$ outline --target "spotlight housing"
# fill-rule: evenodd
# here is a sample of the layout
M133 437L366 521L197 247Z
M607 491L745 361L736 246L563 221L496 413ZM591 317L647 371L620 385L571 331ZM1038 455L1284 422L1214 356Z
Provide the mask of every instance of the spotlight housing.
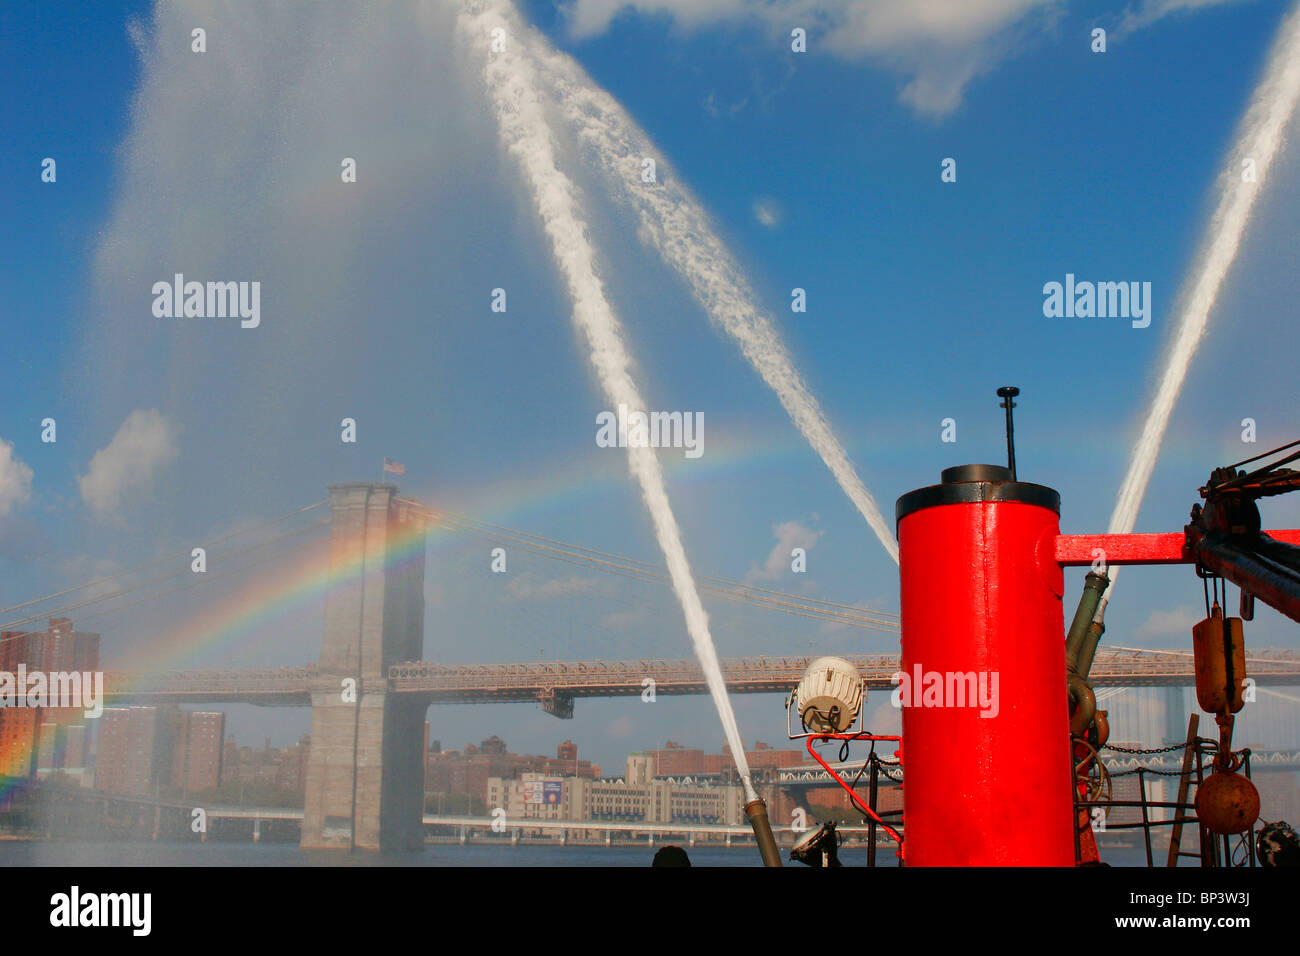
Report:
M836 832L836 822L828 821L819 828L801 839L791 850L790 859L812 867L825 868L842 866L838 858L839 837Z
M830 733L847 732L860 717L862 706L866 699L866 683L852 663L840 657L819 657L809 664L798 686L786 700L788 732L791 739ZM798 715L802 732L796 733L791 725L794 713Z

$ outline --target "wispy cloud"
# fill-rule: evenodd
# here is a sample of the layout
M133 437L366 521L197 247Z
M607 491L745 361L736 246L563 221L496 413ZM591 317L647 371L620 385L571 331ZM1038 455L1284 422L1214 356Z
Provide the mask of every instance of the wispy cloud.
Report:
M615 631L628 631L633 630L645 623L646 616L640 608L633 608L626 610L612 612L601 618L601 625L607 629Z
M1172 14L1189 12L1212 6L1218 6L1228 3L1240 3L1244 0L1141 0L1141 2L1126 9L1117 26L1110 31L1111 39L1122 39Z
M1157 610L1152 612L1144 623L1134 633L1139 640L1154 637L1180 636L1189 639L1193 626L1204 617L1203 608L1192 605L1183 605L1171 610Z
M755 218L758 223L769 229L773 229L780 224L782 216L782 210L775 200L763 198L756 201L753 206Z
M1052 10L1061 8L1060 0L766 0L757 3L738 0L572 0L564 6L571 36L579 40L605 32L620 13L667 17L684 31L726 23L755 24L786 39L795 27L806 29L810 52L821 47L844 60L869 60L901 77L900 99L921 113L940 117L959 107L968 83L1053 23ZM1024 28L1028 36L1013 33Z

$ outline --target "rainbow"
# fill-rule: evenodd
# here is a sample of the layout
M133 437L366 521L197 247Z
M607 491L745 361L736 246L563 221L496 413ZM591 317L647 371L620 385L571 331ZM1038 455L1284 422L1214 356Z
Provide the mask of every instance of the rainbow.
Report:
M217 647L233 652L276 625L321 604L332 580L341 588L356 583L361 573L360 556L330 571L328 547L313 545L279 568L261 575L233 594L215 601L175 628L133 650L112 668L147 674L184 669L186 663ZM630 488L623 457L610 454L607 467L592 468L590 459L565 460L542 472L531 471L492 484L408 495L424 502L457 502L454 510L491 523L528 527L538 518L576 508L598 496ZM707 455L692 461L669 454L661 457L669 480L682 489L726 482L758 471L768 475L785 468L806 468L812 457L803 440L789 429L752 428L708 435ZM424 538L417 530L390 540L385 554L373 557L390 564L414 559ZM464 536L435 525L428 530L427 553L431 559L455 546ZM912 434L906 443L932 450L935 436ZM1199 467L1203 453L1189 447L1185 452L1190 466ZM1171 448L1167 459L1181 458L1178 448ZM786 439L773 441L774 434Z
M362 572L361 555L331 569L328 542L317 542L300 550L290 561L256 577L233 594L213 601L177 627L138 645L111 665L144 677L164 671L181 669L208 651L221 647L233 653L279 625L321 605L330 586L347 587L358 582ZM599 495L629 488L623 457L610 454L607 466L593 469L589 458L568 460L540 473L534 470L496 483L410 495L424 502L456 502L455 510L492 523L527 527L537 523L528 519L575 508ZM757 472L772 474L786 468L807 469L811 454L802 440L788 429L752 426L748 429L708 433L707 454L691 462L668 454L661 458L670 481L682 488L727 482ZM464 536L433 524L425 537L416 527L391 539L383 554L367 558L393 567L424 553L432 558L456 545ZM891 454L898 454L901 445L932 451L935 436L912 433L902 441L891 435ZM1173 445L1164 456L1200 468L1202 449ZM0 742L0 767L5 766L14 746Z
M192 615L182 624L132 649L124 659L114 660L112 667L144 676L185 668L186 663L217 647L232 652L276 624L321 604L329 588L354 586L362 572L360 555L331 570L328 546L315 545L302 550L294 559ZM546 471L503 480L488 487L408 495L423 502L458 501L456 510L481 520L502 524L578 506L601 492L625 489L628 482L622 457L610 455L608 468L592 469L590 460L568 461ZM684 486L725 480L763 460L807 455L805 446L794 435L785 447L761 440L757 434L710 438L707 455L693 462L664 455L664 465L671 478ZM415 525L412 530L390 539L383 555L371 555L368 560L394 566L417 557L426 540ZM453 546L462 536L433 524L429 529L426 551L431 557Z

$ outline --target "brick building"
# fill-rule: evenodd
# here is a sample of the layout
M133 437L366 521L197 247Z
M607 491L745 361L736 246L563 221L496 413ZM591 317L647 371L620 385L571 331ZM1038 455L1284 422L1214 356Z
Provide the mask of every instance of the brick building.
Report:
M173 711L169 714L171 746L169 785L185 792L199 792L216 789L221 781L225 719L224 713Z
M271 748L269 737L265 740L263 748L239 747L232 735L226 739L223 749L222 786L239 783L259 785L281 793L303 795L305 791L306 769L310 753L311 735L303 735L296 743L285 749Z
M85 725L84 708L41 708L8 706L0 709L0 776L29 776L66 769L79 772L84 766L84 746L72 748L75 763L66 765L68 730L75 725ZM21 668L28 673L39 672L48 675L58 673L93 673L99 669L99 633L76 632L69 618L51 618L45 631L5 631L0 634L0 671L17 676Z
M95 788L104 792L131 795L153 795L158 787L169 783L172 752L171 723L166 712L154 707L133 706L128 708L106 708L99 721L95 762Z
M510 780L521 779L524 774L540 774L544 776L572 776L593 779L599 776L600 768L589 761L579 759L577 746L570 741L559 744L555 757L511 754L502 738L492 736L477 746L469 744L462 751L426 752L425 789L426 793L486 799L488 779L495 777Z

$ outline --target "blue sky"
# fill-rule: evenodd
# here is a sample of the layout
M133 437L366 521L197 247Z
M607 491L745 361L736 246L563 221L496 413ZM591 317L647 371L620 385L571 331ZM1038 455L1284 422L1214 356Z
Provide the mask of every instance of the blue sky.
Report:
M0 501L0 602L7 605L130 567L321 498L327 482L375 478L384 455L407 464L404 490L478 518L654 562L660 555L620 453L593 446L594 415L605 406L571 325L566 294L511 160L502 153L474 66L438 4L368 17L345 5L291 5L254 17L250 7L99 3L81 10L35 7L0 11L5 100L0 179L7 386L0 436L32 476ZM949 465L1004 456L996 386L1015 383L1020 476L1060 489L1064 531L1104 531L1226 153L1287 6L1279 3L1016 3L1002 18L919 38L900 20L872 24L904 31L896 46L851 31L816 3L767 4L761 16L729 3L623 5L607 24L586 4L525 4L523 14L624 106L659 148L661 175L689 184L739 263L883 510ZM643 390L656 407L704 413L704 457L662 456L688 553L698 572L896 611L896 568L774 398L575 154L570 157ZM1282 153L1179 403L1137 529L1178 530L1211 468L1297 437L1293 323L1300 160ZM426 657L456 661L688 655L680 611L666 589L578 578L573 569L520 555L510 583L488 573L483 541L444 539L431 548ZM582 704L571 726L524 706L434 710L436 735L457 745L498 732L518 749L547 750L566 735L603 763L667 738L719 745L704 697L643 708L627 703ZM1130 570L1111 607L1109 638L1120 644L1184 648L1201 589L1189 569ZM709 605L722 654L892 650L890 634L825 632L803 619ZM262 327L154 319L149 287L179 270L199 279L260 279ZM1082 279L1150 281L1154 321L1044 318L1042 285L1072 272ZM201 652L191 663L296 663L315 656L320 609L308 607ZM142 604L102 622L106 659L226 594L218 586ZM87 498L78 480L137 410L158 410L167 427L140 433L146 473L110 472ZM807 575L758 576L787 521L813 535ZM306 729L306 713L240 713L237 732L287 741ZM745 737L778 740L783 713L773 697L738 702ZM1265 608L1246 632L1252 646L1297 646L1294 625ZM1300 502L1266 502L1265 525L1296 527ZM1089 31L1151 20L1093 54ZM806 12L809 52L791 53L788 26ZM339 183L341 156L358 158L358 183ZM343 416L360 423L355 447L338 441ZM1258 420L1258 445L1241 444L1241 418ZM208 53L188 49L193 25L208 29ZM59 442L42 445L39 422L56 417ZM508 288L508 313L488 310L494 287ZM920 77L942 92L921 100L906 91ZM957 444L939 441L943 418L958 420ZM807 290L808 312L790 312L791 288ZM40 182L44 156L57 158L57 183ZM957 182L939 182L944 157L957 160Z

